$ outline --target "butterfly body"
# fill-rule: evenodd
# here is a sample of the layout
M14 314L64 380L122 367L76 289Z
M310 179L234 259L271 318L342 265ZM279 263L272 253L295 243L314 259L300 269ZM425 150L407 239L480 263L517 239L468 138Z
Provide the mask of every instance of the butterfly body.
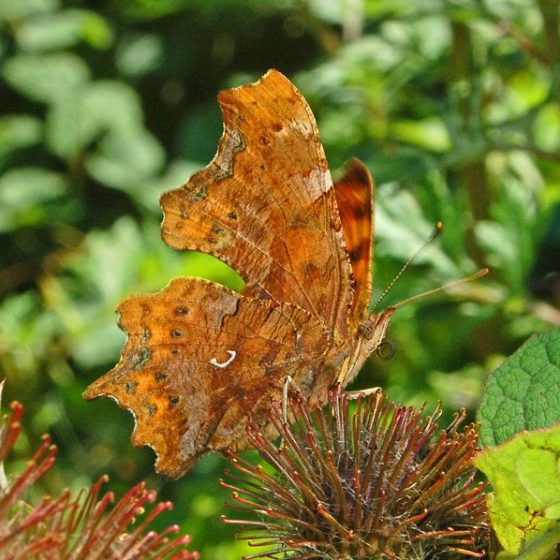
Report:
M356 159L349 162L344 176L333 184L311 109L294 85L274 69L253 85L222 91L219 98L224 120L224 131L215 159L180 188L162 196L162 238L169 246L181 250L197 250L214 255L235 269L244 279L246 287L241 295L213 282L195 278L176 279L158 294L132 296L119 305L120 325L129 335L118 366L88 387L85 397L110 396L135 415L134 445L150 445L157 452L156 470L173 477L184 475L200 455L210 450L245 448L245 429L250 417L266 431L271 400L280 401L288 375L312 401L326 401L328 388L337 383L345 386L355 377L368 355L382 343L393 309L369 316L373 222L373 184L367 168Z

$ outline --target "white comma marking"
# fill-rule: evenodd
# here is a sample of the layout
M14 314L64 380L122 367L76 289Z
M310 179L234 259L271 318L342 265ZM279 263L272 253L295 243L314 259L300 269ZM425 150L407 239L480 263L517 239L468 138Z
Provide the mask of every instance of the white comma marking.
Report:
M237 354L237 352L233 350L226 350L226 351L229 355L229 357L226 361L219 363L215 357L210 360L209 363L210 364L216 367L221 368L225 368L231 364L235 359Z

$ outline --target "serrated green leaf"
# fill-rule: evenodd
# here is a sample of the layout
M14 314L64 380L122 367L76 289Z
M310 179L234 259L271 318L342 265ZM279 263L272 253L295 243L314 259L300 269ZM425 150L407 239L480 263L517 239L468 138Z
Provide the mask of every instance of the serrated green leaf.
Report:
M107 48L112 40L112 32L105 19L95 12L88 10L71 9L64 11L45 15L25 21L16 31L16 38L19 45L23 50L32 51L39 51L68 48L76 45L83 41L97 48Z
M0 118L0 162L12 152L18 149L38 143L41 139L42 125L40 120L29 115L6 115Z
M138 129L144 120L139 98L132 88L123 83L110 81L100 81L84 85L81 89L72 91L52 105L47 116L46 135L47 145L55 154L64 159L70 159L78 155L91 143L105 132Z
M54 53L45 55L25 54L17 55L9 59L2 68L2 74L8 83L19 92L33 100L48 103L66 95L69 91L86 82L90 76L89 67L77 56L70 53Z
M497 445L515 434L525 430L532 430L549 427L560 420L560 329L555 329L532 337L497 369L491 373L484 390L477 418L481 422L480 441L484 446Z
M542 430L520 434L508 442L495 448L487 448L476 460L476 465L487 477L494 492L488 497L488 506L493 528L505 552L516 557L539 538L557 527L560 520L560 425L548 430ZM531 556L531 558L546 558L549 556ZM555 541L550 548L550 552L554 551Z

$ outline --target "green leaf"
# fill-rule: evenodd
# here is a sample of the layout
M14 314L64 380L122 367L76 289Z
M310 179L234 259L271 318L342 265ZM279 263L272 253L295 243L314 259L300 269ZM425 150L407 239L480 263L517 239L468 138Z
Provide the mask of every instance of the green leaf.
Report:
M42 128L42 124L40 120L29 115L6 115L0 118L0 164L11 153L16 150L24 147L39 143L41 139Z
M533 268L537 245L546 226L546 216L538 203L538 196L543 187L543 179L534 164L526 154L519 152L510 154L498 165L495 164L500 176L501 187L496 196L497 200L490 208L492 221L479 221L475 226L475 234L479 245L485 250L487 264L501 273L505 282L513 293L525 298L527 287L527 279Z
M483 393L478 415L478 419L481 424L480 441L485 446L496 445L503 442L513 435L522 431L549 427L560 420L560 329L555 329L532 337L497 369L491 373Z
M0 232L42 223L49 218L47 202L53 201L65 193L67 188L67 180L63 175L45 169L30 167L13 169L5 173L0 180Z
M331 24L339 24L343 23L345 14L345 5L337 0L310 0L309 5L309 10L316 17Z
M2 68L2 74L8 83L19 92L35 101L46 102L51 102L65 95L70 90L87 81L91 75L87 66L77 55L69 53L56 53L46 55L24 54L17 55L9 59Z
M378 189L376 197L376 236L377 248L381 253L392 256L404 261L408 260L427 240L435 225L426 219L416 198L410 193L402 189L398 189L397 185L385 184ZM460 275L460 270L454 262L435 243L430 248L426 250L416 259L416 263L429 263L431 267L439 271L445 276L456 278Z
M17 30L16 37L19 45L23 50L32 51L40 51L72 47L83 41L94 47L101 49L107 48L112 43L112 31L104 18L92 11L86 10L71 9L61 12L48 14L25 21Z
M534 122L534 136L536 145L541 149L553 152L560 150L560 106L556 103L549 103L540 110Z
M391 127L392 134L396 139L413 144L431 151L444 152L450 149L450 138L444 125L440 119L433 117L420 120L411 121L405 120L396 121Z
M547 75L536 69L531 68L527 68L516 73L506 82L504 82L504 90L502 95L491 101L486 109L486 113L490 122L498 122L519 117L527 113L531 109L536 107L546 100L549 84Z
M47 145L55 154L64 159L70 159L78 155L91 143L105 132L117 130L138 129L143 121L143 113L138 95L126 84L114 81L100 81L85 85L80 89L72 91L52 105L47 117L46 135Z
M125 37L118 47L116 54L116 64L122 73L129 76L141 76L161 66L164 55L164 47L162 38L154 34L144 34L136 37Z
M60 332L56 318L42 307L39 295L31 290L18 294L12 295L0 303L0 341L2 349L2 374L16 385L20 394L31 391L37 391L38 380L37 371L45 364L45 356L52 352L53 344L53 337Z
M134 193L141 187L140 183L160 170L163 165L165 158L163 150L156 138L144 129L139 128L131 130L113 132L105 136L96 151L87 158L86 165L89 172L95 179L104 184L112 187Z
M548 542L548 539L537 543L537 539L541 538L549 531L557 529L560 516L560 425L551 429L520 434L510 441L495 448L487 448L476 460L477 467L484 472L493 488L493 492L488 498L488 506L493 528L506 554L504 557L527 558L556 558L553 552L558 541ZM533 555L519 556L532 543ZM545 551L541 547L548 547ZM546 555L546 550L551 554Z
M59 0L2 0L0 3L0 21L6 21L25 18L33 15L47 13L51 12L58 8L59 4Z
M48 199L58 196L66 191L66 178L61 174L41 168L31 167L22 168L12 169L4 174L0 179L0 199L2 204L14 208L34 204L41 203Z

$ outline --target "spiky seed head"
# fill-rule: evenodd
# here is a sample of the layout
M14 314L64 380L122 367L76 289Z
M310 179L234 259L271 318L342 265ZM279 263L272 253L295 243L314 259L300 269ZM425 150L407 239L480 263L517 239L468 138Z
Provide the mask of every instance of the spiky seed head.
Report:
M347 560L384 559L453 559L484 556L489 536L483 484L477 484L472 459L477 451L477 428L473 424L459 431L465 413L459 413L447 429L438 431L437 421L441 414L439 406L425 420L421 411L388 402L380 390L358 395L355 399L336 388L331 391L327 408L312 406L298 393L289 396L289 410L294 424L284 422L282 413L274 407L270 417L281 437L278 444L261 434L256 426L249 426L248 436L260 455L273 469L256 466L235 454L230 453L233 469L220 484L232 490L233 503L228 505L244 513L245 519L223 518L226 523L239 525L246 532L239 537L245 538L260 551L245 558L274 558Z

